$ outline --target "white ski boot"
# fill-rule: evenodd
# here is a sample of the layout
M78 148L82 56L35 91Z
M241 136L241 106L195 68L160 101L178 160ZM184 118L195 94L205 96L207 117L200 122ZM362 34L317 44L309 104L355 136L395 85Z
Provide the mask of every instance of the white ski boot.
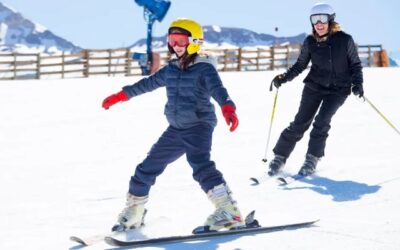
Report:
M233 199L229 187L225 184L221 184L209 190L207 194L209 198L215 206L216 210L207 219L203 226L197 228L192 232L197 233L211 231L217 231L221 229L231 229L243 227L245 226L245 223L235 201Z
M112 231L123 231L131 229L138 228L144 225L144 218L147 211L144 206L148 200L148 196L144 196L140 197L132 195L133 194L127 193L126 206L118 216L118 224L113 226Z

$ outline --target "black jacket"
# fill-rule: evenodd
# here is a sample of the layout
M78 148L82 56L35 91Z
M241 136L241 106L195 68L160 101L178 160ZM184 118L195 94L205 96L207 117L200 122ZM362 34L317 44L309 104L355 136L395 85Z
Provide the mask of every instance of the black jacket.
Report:
M363 84L362 67L355 44L351 36L341 31L337 31L329 35L326 41L318 42L311 34L306 38L304 42L299 56L296 63L285 73L286 80L290 81L303 71L311 60L312 63L310 71L304 80L305 85L317 91L337 92L350 94L351 85Z

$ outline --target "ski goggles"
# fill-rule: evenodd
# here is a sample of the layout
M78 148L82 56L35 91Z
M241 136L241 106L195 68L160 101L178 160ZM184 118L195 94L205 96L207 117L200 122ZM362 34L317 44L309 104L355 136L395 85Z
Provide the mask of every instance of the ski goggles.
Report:
M312 15L310 16L310 20L313 25L315 25L319 22L323 24L325 24L329 22L329 15L325 14L315 14L317 15Z
M176 46L181 47L185 47L189 45L190 43L197 44L201 44L203 43L203 39L197 39L189 36L185 34L178 34L174 33L168 35L168 44L172 47Z

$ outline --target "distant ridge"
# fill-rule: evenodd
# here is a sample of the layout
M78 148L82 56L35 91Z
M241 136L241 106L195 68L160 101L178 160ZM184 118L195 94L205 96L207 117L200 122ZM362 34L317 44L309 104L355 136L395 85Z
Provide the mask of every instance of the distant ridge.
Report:
M269 34L257 33L247 29L239 28L235 28L221 27L213 25L214 26L204 26L203 29L204 29L205 47L254 47L278 45L287 44L302 44L307 34L303 33L295 36L285 37L277 37ZM166 48L166 44L167 36L166 35L159 37L153 37L153 43L152 45L154 49ZM146 39L141 39L131 45L132 48L143 49L146 47Z
M59 51L72 52L76 52L81 50L81 48L66 40L54 34L46 28L25 18L19 13L5 6L4 4L0 3L0 52L24 52L28 53L37 52L55 52Z

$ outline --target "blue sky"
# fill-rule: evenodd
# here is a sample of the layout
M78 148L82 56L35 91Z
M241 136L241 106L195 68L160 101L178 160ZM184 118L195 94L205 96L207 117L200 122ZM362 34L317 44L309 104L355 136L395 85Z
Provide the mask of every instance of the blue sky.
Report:
M86 0L0 0L1 2L23 14L26 18L39 23L46 27L56 34L84 48L90 48L94 49L124 47L132 44L139 39L146 37L146 24L143 18L143 9L132 0L116 0L112 1ZM203 25L214 25L245 28L257 32L283 36L292 36L304 32L310 33L309 12L316 0L249 0L243 1L221 0L171 0L171 7L162 23L156 22L153 29L153 36L164 35L170 22L177 17L187 17L195 19ZM400 0L332 0L326 2L332 5L336 12L337 20L341 25L343 30L351 34L358 44L381 44L389 51L400 51L400 19L398 15L400 8ZM275 27L280 29L275 33Z

